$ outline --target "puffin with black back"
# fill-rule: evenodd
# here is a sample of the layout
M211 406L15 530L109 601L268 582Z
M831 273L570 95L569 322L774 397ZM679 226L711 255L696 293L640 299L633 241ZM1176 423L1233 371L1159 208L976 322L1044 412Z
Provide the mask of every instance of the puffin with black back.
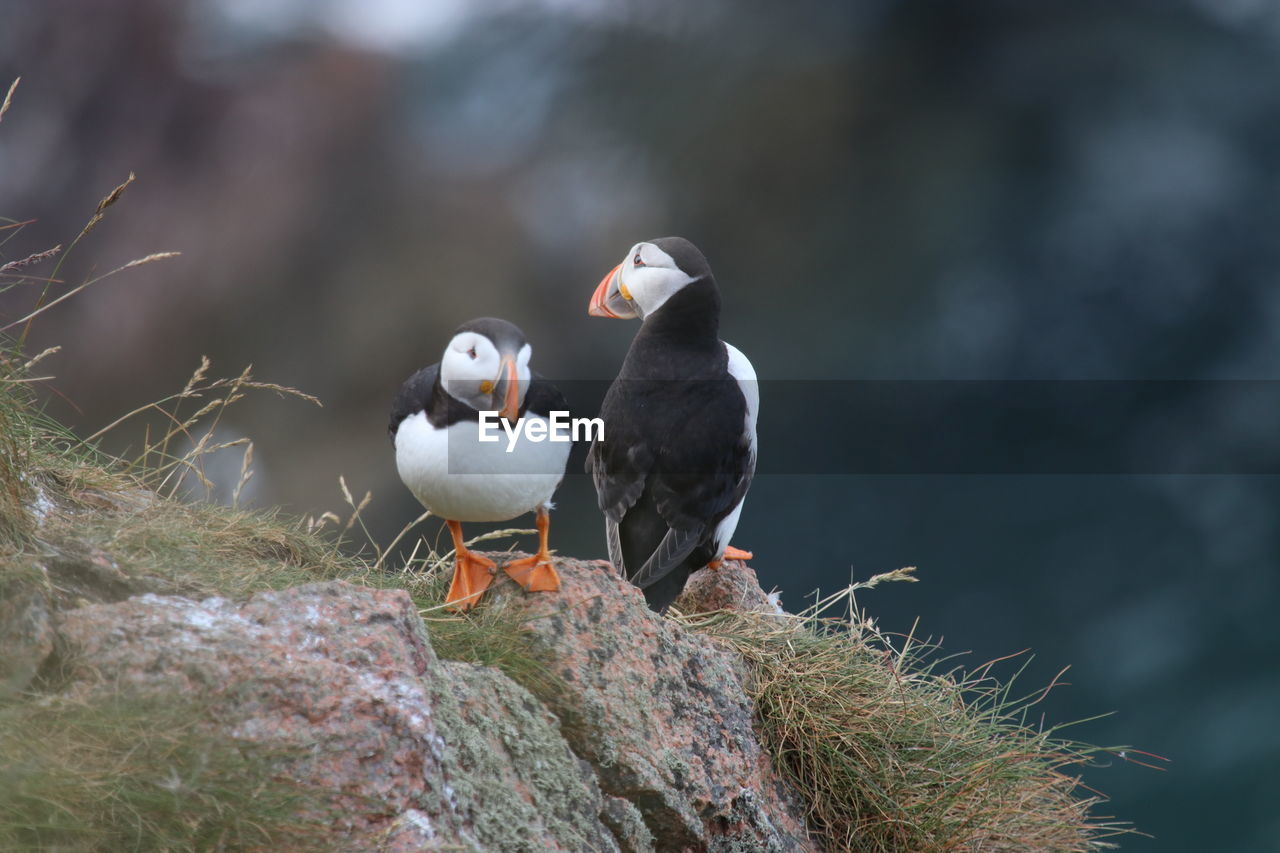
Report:
M480 411L495 412L509 424L523 418L548 422L543 434L550 435L550 412L567 410L563 396L551 383L530 371L531 347L521 329L503 319L479 318L460 326L450 341L440 363L419 370L403 384L392 405L389 426L400 477L417 499L432 513L446 520L456 552L455 568L447 600L452 609L465 610L473 606L496 575L496 563L464 547L460 522L505 521L534 510L540 545L536 555L504 564L504 571L529 591L557 591L560 583L548 550L549 514L553 494L562 479L570 448L569 441L517 441L510 449L504 441L480 441Z
M759 397L754 368L740 351L719 339L720 294L708 262L693 244L677 236L637 243L622 262L603 278L590 301L589 313L594 316L644 320L602 405L603 437L593 442L587 462L606 521L606 540L612 565L643 590L650 607L661 614L678 597L692 571L728 559L750 559L750 553L729 547L756 466L756 425Z

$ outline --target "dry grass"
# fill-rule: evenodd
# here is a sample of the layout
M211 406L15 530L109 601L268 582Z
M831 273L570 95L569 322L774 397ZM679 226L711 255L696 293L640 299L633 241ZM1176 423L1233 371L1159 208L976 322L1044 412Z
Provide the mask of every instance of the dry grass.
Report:
M806 798L811 824L831 848L888 853L903 851L1090 851L1113 846L1105 840L1125 831L1120 825L1090 816L1100 798L1081 788L1077 771L1101 750L1061 738L1056 730L1031 726L1029 711L1045 690L1025 699L1011 696L1013 678L1002 685L989 676L989 665L969 675L959 670L938 671L933 650L908 638L897 647L856 607L853 592L884 580L913 580L903 569L830 596L800 615L719 612L675 617L687 627L729 644L747 660L755 676L751 686L761 733L777 767Z
M204 596L243 597L258 591L341 577L358 578L369 574L368 564L343 552L334 537L308 528L306 522L267 511L249 511L199 500L177 500L174 496L187 482L212 487L204 473L205 457L238 442L215 444L208 441L214 424L195 429L198 419L175 419L175 428L144 442L137 459L121 460L103 454L37 415L16 359L0 356L0 443L6 445L0 467L0 561L0 589L16 565L42 564L44 591L57 603L70 606L86 601L106 601L145 591ZM233 379L208 382L204 387L222 392L202 406L210 422L248 389L278 390L276 386L255 382L244 372ZM189 450L180 455L166 451L179 426L195 436ZM175 405L192 399L199 390L175 397Z

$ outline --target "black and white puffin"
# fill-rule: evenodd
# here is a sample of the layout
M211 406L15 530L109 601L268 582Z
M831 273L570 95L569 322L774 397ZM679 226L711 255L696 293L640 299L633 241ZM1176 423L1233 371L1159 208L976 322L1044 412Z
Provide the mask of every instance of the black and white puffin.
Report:
M729 547L756 465L756 425L759 397L755 371L742 352L719 339L720 293L703 253L682 237L668 237L635 244L620 264L603 277L591 300L588 313L594 316L644 320L602 405L603 438L593 442L587 462L605 518L609 559L616 568L643 590L650 607L661 614L679 596L691 572L724 559L750 559L750 553Z
M447 521L457 557L447 602L453 609L466 610L473 606L496 575L496 563L464 547L460 521L504 521L535 510L540 546L536 555L506 563L504 571L529 591L557 591L560 582L548 552L549 511L553 494L562 479L571 444L566 441L517 441L510 452L502 429L496 430L502 441L480 441L480 411L496 412L508 422L526 419L549 421L544 434L550 435L549 413L568 409L562 396L552 384L530 371L531 347L519 327L498 318L480 318L461 325L450 340L440 363L419 370L402 385L392 405L388 430L395 446L398 474L412 493L431 512Z

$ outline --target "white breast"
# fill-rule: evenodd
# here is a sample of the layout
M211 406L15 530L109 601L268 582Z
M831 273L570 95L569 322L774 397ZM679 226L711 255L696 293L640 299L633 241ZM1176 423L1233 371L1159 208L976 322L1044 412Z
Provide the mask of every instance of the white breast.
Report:
M752 459L756 457L756 428L759 406L759 391L757 377L752 365L742 352L730 344L723 342L728 356L728 372L737 382L746 400L745 434L749 437Z
M750 468L754 472L757 450L756 450L757 438L756 427L759 408L759 391L757 377L752 365L742 352L728 343L723 342L728 356L728 372L737 382L746 401L746 413L744 423L744 432L749 444L751 461ZM725 518L718 523L714 535L714 542L717 559L721 556L736 529L745 500L745 496Z
M477 422L463 421L439 430L431 425L422 411L401 421L395 439L397 469L405 484L424 506L439 517L459 521L505 521L549 502L562 477L572 443L518 439L512 452L507 453L507 435L499 428L497 442L480 442ZM545 420L537 415L526 415L526 420Z

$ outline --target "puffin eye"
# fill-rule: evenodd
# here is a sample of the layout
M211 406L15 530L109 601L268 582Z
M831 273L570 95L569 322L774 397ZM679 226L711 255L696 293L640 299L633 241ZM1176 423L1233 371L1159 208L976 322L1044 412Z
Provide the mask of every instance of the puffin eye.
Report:
M642 259L641 254L638 249L633 258L633 266L637 268L641 267L645 267L646 265Z
M468 351L469 357L474 360L477 356L476 350L473 345Z

